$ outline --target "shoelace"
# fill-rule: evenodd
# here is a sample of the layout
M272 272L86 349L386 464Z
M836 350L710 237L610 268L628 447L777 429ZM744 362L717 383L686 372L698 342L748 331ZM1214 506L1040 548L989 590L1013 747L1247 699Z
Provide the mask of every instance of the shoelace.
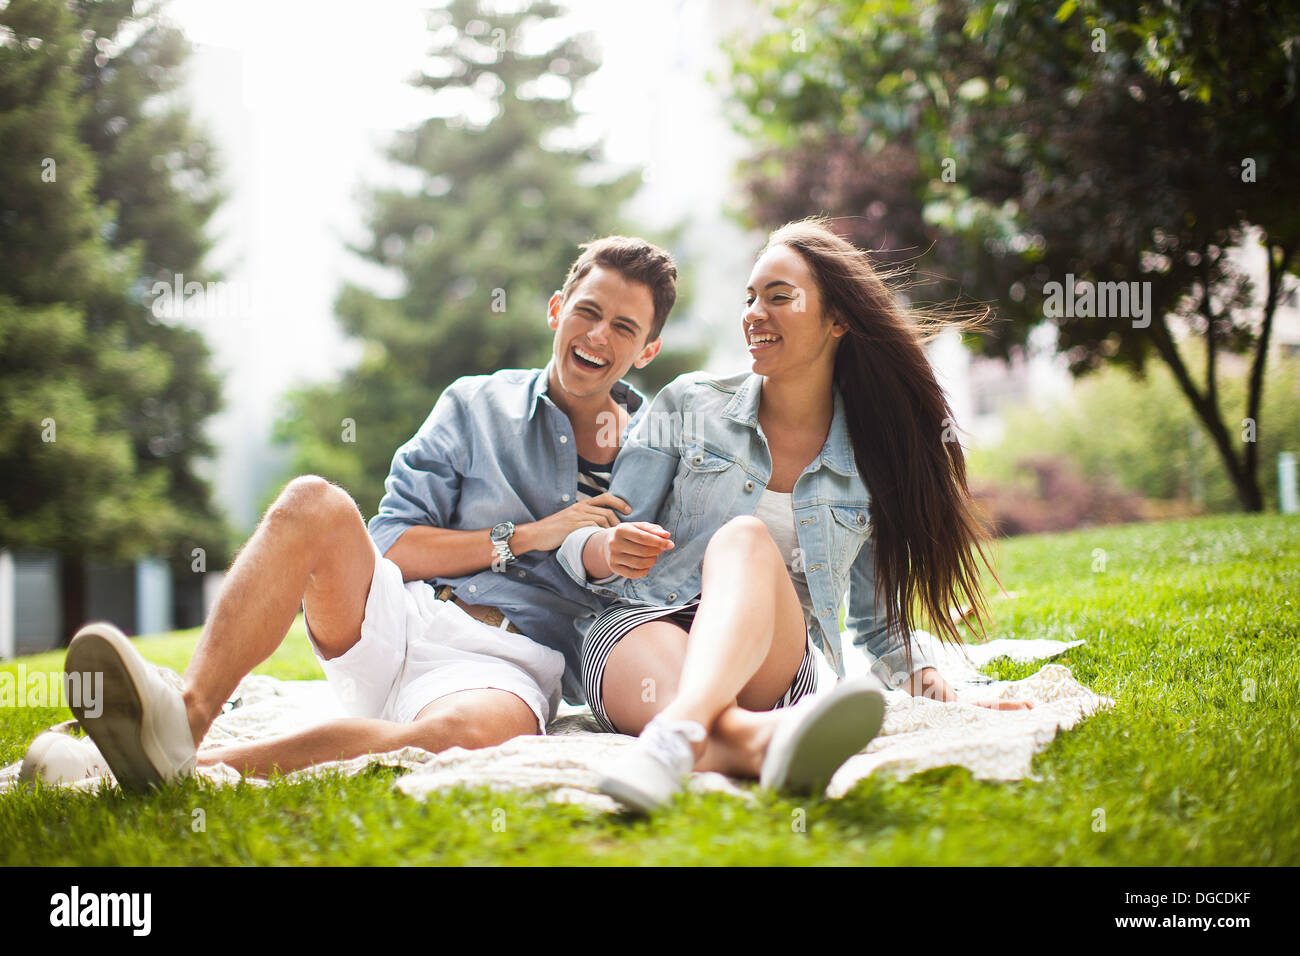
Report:
M696 761L691 743L703 742L708 733L702 725L694 721L670 720L656 715L643 730L639 738L640 742L649 749L652 754L668 766L684 774L689 773Z

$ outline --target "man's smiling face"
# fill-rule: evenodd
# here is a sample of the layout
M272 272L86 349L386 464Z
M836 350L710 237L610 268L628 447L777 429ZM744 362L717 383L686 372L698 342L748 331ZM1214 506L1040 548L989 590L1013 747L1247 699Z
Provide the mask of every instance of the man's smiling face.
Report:
M560 388L570 397L581 400L604 394L632 367L643 368L658 352L661 340L646 341L654 320L654 303L650 288L643 283L628 280L618 271L595 265L572 289L566 300L557 292L551 297L548 310L548 326L556 332L553 343L554 371Z

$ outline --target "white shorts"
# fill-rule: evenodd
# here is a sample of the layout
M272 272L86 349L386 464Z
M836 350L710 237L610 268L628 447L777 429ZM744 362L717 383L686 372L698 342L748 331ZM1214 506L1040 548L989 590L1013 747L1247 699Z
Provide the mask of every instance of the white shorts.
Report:
M437 600L434 587L423 581L404 582L400 568L375 550L375 565L358 642L341 656L326 660L308 627L312 647L347 715L376 718L410 724L425 706L442 696L470 689L500 689L517 695L535 712L541 734L560 704L564 655L520 634L479 622L454 602Z

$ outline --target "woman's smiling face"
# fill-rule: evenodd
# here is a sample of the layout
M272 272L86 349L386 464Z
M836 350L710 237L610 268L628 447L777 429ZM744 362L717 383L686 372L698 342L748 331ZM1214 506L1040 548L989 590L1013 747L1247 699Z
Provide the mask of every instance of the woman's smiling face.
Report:
M753 373L769 377L806 371L809 366L822 362L832 365L837 342L847 329L844 325L825 316L815 278L802 256L788 246L778 245L766 251L757 261L751 273L746 292L746 308L742 316L742 325L749 348Z

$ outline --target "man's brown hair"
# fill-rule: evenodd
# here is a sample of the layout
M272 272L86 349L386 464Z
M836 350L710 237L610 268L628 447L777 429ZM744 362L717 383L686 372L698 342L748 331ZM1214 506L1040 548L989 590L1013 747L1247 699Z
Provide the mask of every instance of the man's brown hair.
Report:
M596 265L620 273L626 280L642 283L650 289L654 306L654 315L647 343L658 338L676 299L677 267L670 253L646 241L635 237L609 236L581 245L582 253L570 268L561 291L562 302L567 300L574 288Z

